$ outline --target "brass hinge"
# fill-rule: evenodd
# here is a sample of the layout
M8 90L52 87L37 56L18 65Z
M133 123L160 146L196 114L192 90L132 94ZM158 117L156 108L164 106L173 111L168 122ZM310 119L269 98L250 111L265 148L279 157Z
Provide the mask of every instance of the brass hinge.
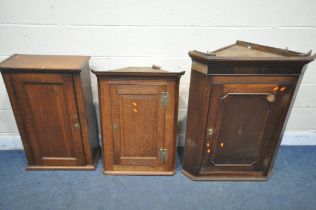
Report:
M163 106L167 106L168 102L168 92L164 90L165 91L162 91L161 101Z
M161 148L160 151L160 161L163 165L167 160L168 156L167 149L163 148Z

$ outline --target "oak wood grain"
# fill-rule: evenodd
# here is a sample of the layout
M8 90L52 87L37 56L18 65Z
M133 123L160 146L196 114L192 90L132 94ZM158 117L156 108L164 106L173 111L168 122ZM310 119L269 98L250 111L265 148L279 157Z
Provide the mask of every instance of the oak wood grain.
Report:
M87 119L96 119L89 115L95 115L95 111L86 111L93 108L91 86L87 85L84 88L84 83L90 80L88 62L89 57L85 56L65 56L13 55L0 65L0 69L3 76L23 144L28 162L27 170L62 170L66 169L91 170L95 169L99 154L99 147L97 137L96 122ZM44 63L48 69L42 68ZM84 74L80 76L80 72L88 72Z
M98 81L101 123L101 130L103 146L104 174L119 175L173 175L175 172L175 151L177 122L178 92L178 87L180 76L185 72L177 73L173 73L147 68L135 68L125 68L121 70L116 70L114 75L108 71L104 72L92 72L97 75ZM166 149L169 157L162 161L160 155L160 149ZM168 91L168 102L165 106L162 102L162 92ZM166 75L161 77L161 73Z
M238 41L235 45L231 45L209 53L190 52L192 64L185 146L184 152L183 173L194 180L267 180L271 175L274 163L292 105L305 68L304 65L316 58L308 53L301 53Z

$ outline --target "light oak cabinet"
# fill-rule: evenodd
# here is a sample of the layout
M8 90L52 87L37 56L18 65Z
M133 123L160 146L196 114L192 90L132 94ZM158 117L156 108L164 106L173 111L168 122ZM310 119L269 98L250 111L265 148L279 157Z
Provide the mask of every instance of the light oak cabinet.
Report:
M179 80L184 72L178 73L173 73L158 69L133 67L110 71L93 71L96 75L98 79L98 85L100 109L101 128L103 147L104 173L109 174L150 175L171 175L175 173L176 144L177 126L178 94Z
M311 55L244 42L238 40L236 44L208 53L194 51L188 52L192 59L192 66L186 135L183 170L184 174L195 180L265 180L271 175L273 166L285 127L288 116L295 97L295 90L298 85L303 74L304 65L312 61L316 57Z
M27 169L32 170L67 169L94 170L98 161L99 155L99 146L97 135L96 115L92 101L92 96L90 80L89 57L85 56L55 56L33 55L14 55L9 58L0 64L0 68L11 103L28 162Z

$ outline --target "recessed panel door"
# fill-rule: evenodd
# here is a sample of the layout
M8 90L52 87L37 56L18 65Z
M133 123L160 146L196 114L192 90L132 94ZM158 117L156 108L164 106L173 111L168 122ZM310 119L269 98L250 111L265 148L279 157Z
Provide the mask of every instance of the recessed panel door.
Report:
M22 73L13 77L14 89L16 95L19 108L22 112L22 120L27 132L27 139L30 143L34 161L31 165L45 165L49 166L76 165L85 165L85 159L83 149L82 140L76 101L72 76L71 74L50 74Z
M113 158L114 165L145 166L157 167L163 165L163 162L160 156L162 147L164 149L164 131L165 109L161 100L162 93L165 89L165 86L155 85L111 85L111 109L112 121L114 160Z
M271 139L267 137L279 123L281 115L280 108L285 105L285 98L292 89L290 84L284 85L276 83L270 84L232 84L213 84L211 88L209 109L206 136L204 148L204 165L221 170L230 169L234 167L257 170L263 167L263 160L267 154L263 154L263 146L268 143L271 144ZM274 142L279 139L273 139Z

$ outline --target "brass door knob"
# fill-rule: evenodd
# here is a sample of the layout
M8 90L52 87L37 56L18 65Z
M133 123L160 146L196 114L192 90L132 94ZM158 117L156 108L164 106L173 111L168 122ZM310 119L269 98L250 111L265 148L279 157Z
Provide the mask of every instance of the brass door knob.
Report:
M208 136L211 136L214 132L215 131L211 128L210 127L207 131Z
M271 95L266 96L267 101L270 101L268 102L273 103L276 99L275 95L271 94Z

